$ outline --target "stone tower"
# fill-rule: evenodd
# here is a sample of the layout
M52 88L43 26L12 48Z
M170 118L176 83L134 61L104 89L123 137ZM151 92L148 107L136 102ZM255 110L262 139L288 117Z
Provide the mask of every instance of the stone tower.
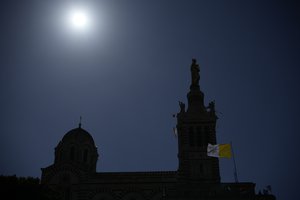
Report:
M216 144L216 123L217 117L215 113L214 102L209 103L207 107L204 104L204 95L199 86L200 76L200 69L195 59L193 59L191 66L191 81L190 90L187 95L188 103L187 109L185 108L185 104L179 101L180 111L177 115L178 150L179 167L178 170L179 179L181 180L195 182L205 182L216 183L220 182L219 163L218 158L210 157L207 156L207 143Z

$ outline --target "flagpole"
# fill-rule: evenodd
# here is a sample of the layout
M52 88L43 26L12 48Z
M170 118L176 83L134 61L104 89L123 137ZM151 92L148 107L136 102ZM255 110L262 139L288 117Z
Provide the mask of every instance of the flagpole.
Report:
M234 166L234 174L235 182L238 183L239 182L238 179L237 169L235 159L233 148L232 142L230 142L231 145L232 155Z

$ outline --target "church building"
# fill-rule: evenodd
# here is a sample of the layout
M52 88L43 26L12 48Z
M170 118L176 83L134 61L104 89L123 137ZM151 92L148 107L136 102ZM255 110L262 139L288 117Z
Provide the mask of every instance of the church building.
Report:
M207 148L208 144L217 144L216 135L216 123L218 118L215 112L215 105L213 101L207 106L204 105L204 95L199 86L200 76L199 66L194 58L190 67L191 73L191 83L189 92L187 94L187 107L183 102L179 102L180 110L176 115L177 119L178 151L178 159L179 165L176 171L125 172L96 172L96 166L99 155L92 135L82 128L80 123L78 128L73 129L66 133L56 147L54 163L46 168L42 168L41 184L45 190L49 199L74 200L201 200L219 200L223 199L246 200L275 200L275 196L268 194L255 194L255 184L251 182L238 182L224 183L220 182L220 177L219 162L218 158L207 156Z

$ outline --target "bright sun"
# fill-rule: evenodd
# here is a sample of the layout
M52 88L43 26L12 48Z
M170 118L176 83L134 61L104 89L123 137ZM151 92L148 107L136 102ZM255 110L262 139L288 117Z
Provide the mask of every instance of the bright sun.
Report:
M72 28L79 31L84 31L88 29L90 25L90 19L87 11L82 9L74 9L70 11L69 16L69 22Z

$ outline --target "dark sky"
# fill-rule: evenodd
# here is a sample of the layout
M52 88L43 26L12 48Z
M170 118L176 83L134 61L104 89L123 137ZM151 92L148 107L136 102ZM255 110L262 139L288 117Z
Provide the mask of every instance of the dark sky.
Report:
M97 171L131 171L176 170L178 165L177 154L177 140L171 132L177 121L171 115L179 111L178 100L185 102L190 82L190 66L192 57L197 59L201 69L201 89L205 94L205 103L215 100L219 118L217 125L217 139L219 143L233 142L240 181L256 182L258 190L270 184L277 199L296 199L300 176L299 136L300 110L300 80L300 4L290 1L163 1L136 0L120 1L114 0L100 1L65 1L55 0L47 1L33 0L19 1L9 0L0 2L0 93L0 126L0 174L9 175L41 177L40 168L53 164L55 147L66 132L78 126L79 116L83 116L83 127L93 136L100 155L97 167ZM63 21L69 5L80 4L89 8L93 19L90 30L84 33L72 31ZM234 182L232 160L222 159L220 163L222 182Z

